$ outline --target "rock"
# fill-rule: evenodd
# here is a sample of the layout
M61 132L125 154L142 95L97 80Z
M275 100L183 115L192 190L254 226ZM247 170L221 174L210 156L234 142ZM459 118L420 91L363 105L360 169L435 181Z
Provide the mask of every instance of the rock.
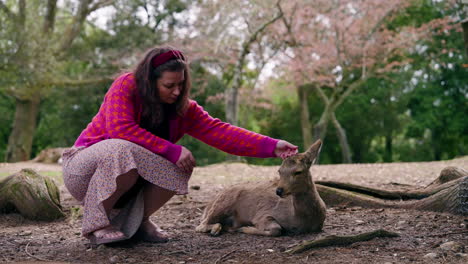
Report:
M17 235L22 236L28 236L32 234L32 232L30 231L23 231Z
M119 261L119 257L115 255L109 258L110 263L117 263Z
M97 250L99 251L107 249L105 248L107 247L103 244L99 245L98 245L96 249Z
M459 258L461 258L468 259L468 254L462 253L456 253L455 256Z
M436 253L429 253L425 255L424 254L423 258L430 259L435 259L439 257L440 256Z
M450 242L443 243L440 247L442 250L447 251L458 252L456 253L462 252L464 248L460 243L453 241L448 241Z

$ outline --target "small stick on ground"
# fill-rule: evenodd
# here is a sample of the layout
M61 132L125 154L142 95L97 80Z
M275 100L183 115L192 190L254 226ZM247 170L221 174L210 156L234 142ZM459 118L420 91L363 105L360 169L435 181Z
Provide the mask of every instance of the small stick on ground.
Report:
M37 260L49 262L50 260L45 259L35 256L28 252L28 247L31 242L28 242L25 248L25 250L26 254L33 258L37 259Z
M334 235L328 236L324 238L316 240L310 240L302 243L284 252L288 253L295 254L303 252L310 249L315 248L333 246L338 246L349 245L358 242L363 241L367 241L377 237L399 237L399 234L381 229L374 231L363 233L357 235L349 236L338 236Z
M216 260L215 263L216 264L220 263L220 261L221 261L228 256L233 253L237 251L238 250L234 250L230 252L226 254L225 254Z

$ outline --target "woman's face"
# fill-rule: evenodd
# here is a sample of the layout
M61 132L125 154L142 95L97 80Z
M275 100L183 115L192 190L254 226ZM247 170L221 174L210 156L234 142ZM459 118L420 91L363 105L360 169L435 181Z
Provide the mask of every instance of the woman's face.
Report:
M158 88L160 98L162 102L168 104L172 104L176 102L180 94L182 93L184 80L185 80L184 71L176 72L164 71L161 76L157 81L157 90Z

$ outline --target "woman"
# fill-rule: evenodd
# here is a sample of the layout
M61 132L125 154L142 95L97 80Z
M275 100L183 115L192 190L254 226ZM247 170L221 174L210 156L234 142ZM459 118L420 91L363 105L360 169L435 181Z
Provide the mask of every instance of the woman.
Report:
M174 194L187 194L187 184L196 162L192 154L187 148L175 144L183 135L187 134L230 154L255 157L286 157L297 153L297 147L285 141L273 139L229 124L213 118L194 101L189 99L191 85L187 62L181 51L166 47L151 49L139 63L133 73L126 73L116 79L106 94L99 111L77 139L73 148L63 154L63 171L65 185L72 195L84 204L82 234L96 244L111 243L127 239L135 233L145 241L164 242L169 238L157 225L150 221L150 216L168 201ZM116 225L112 214L117 206L128 202L137 189L143 197L142 221L138 220L137 213L131 213L125 218L137 221L138 230L125 232ZM136 208L142 205L132 204Z

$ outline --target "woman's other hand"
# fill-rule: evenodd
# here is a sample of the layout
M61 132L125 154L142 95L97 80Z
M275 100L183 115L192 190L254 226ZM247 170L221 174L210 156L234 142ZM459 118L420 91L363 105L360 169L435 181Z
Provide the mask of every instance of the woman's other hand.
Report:
M190 151L186 148L182 146L182 150L179 158L177 162L176 161L176 165L180 168L185 172L190 173L192 173L193 169L196 165L196 163L195 159Z
M276 156L281 158L284 159L288 157L292 156L298 153L298 147L288 142L283 140L279 140L277 144L274 152Z

